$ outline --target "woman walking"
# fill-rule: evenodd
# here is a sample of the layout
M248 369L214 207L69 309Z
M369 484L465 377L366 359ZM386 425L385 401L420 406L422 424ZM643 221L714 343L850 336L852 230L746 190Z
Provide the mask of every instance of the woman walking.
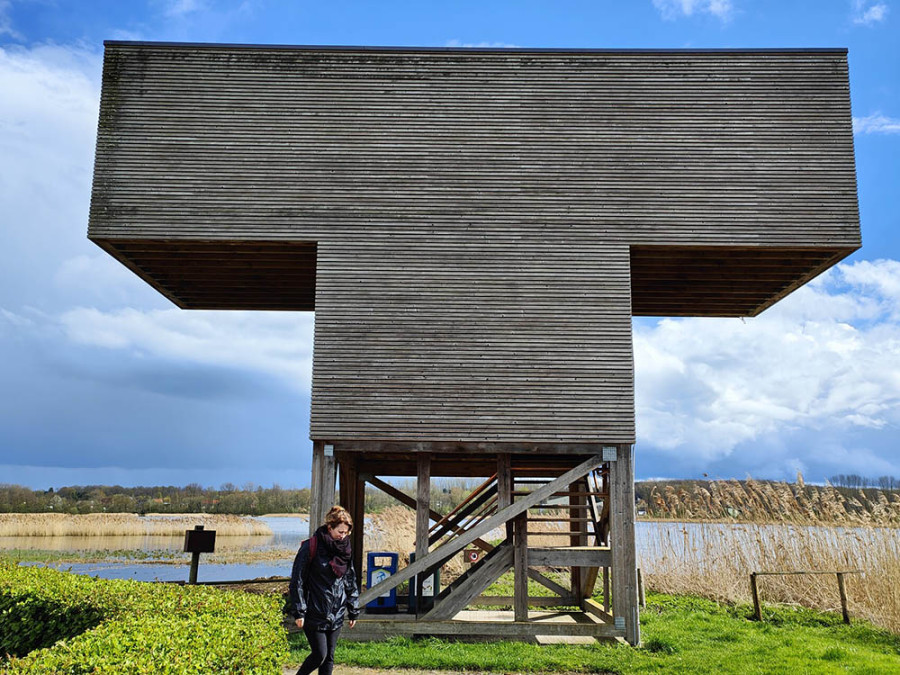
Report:
M351 515L341 506L333 506L326 516L324 524L318 528L313 536L302 543L295 558L289 587L291 607L296 626L303 629L312 651L297 671L297 675L308 675L318 668L319 675L331 675L334 663L334 651L346 614L350 629L354 628L359 613L356 577L352 563L350 533L353 525Z

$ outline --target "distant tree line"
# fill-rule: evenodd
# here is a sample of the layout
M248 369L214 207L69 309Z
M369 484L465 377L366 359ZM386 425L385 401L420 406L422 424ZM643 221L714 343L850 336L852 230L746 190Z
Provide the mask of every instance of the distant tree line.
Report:
M839 474L830 477L830 483L835 486L853 489L872 488L876 488L885 491L896 491L900 490L900 478L889 476L881 476L877 478L864 477L856 474Z
M766 522L788 522L808 524L873 525L895 527L900 524L900 483L895 479L879 479L878 487L866 486L865 479L848 481L841 485L834 480L823 486L806 484L799 473L795 483L763 480L679 480L639 482L635 484L636 507L638 516L661 519Z
M249 483L240 488L228 482L217 489L193 484L181 487L171 486L131 487L97 485L62 487L57 490L35 491L19 485L0 484L0 513L29 513L56 512L74 514L99 513L199 513L261 515L268 513L303 513L309 511L310 489L283 489L276 485L266 488Z
M0 484L0 513L49 513L54 512L74 514L103 513L200 513L246 515L261 515L269 513L309 513L310 488L286 489L276 485L266 488L249 483L240 488L231 483L225 483L217 489L193 483L183 487L171 486L132 487L91 485L65 487L43 491L12 484ZM441 513L447 513L467 497L475 485L472 481L438 479L431 489L431 507ZM374 513L398 504L397 500L374 487L366 485L366 513ZM415 480L393 484L401 492L412 498L416 495Z

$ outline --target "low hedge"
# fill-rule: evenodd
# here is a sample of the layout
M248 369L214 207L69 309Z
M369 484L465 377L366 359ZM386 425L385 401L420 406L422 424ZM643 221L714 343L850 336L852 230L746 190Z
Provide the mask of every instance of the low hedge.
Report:
M288 657L287 644L282 626L281 599L193 586L177 586L121 580L101 580L40 567L22 567L0 562L0 673L98 673L161 674L214 673L279 674Z

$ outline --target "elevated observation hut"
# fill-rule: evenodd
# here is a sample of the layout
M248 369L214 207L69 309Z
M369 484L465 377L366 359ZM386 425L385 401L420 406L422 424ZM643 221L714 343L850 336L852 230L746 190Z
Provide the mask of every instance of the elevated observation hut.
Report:
M471 630L500 637L524 637L555 632L640 639L636 591L633 482L634 396L631 316L754 316L860 247L846 50L675 51L346 48L107 42L88 237L181 308L316 311L310 436L313 442L313 524L332 501L339 478L340 499L361 521L365 482L387 490L417 509L417 560L363 596L364 602L417 574L422 577L467 547L484 548L485 557L414 619L393 622L392 632L451 634ZM516 570L512 620L459 627L458 614L509 568ZM433 477L478 476L485 480L461 509L446 517L428 510ZM529 578L553 590L556 605L579 605L585 613L562 629L544 623L526 587ZM569 546L541 546L539 522L561 518ZM404 497L382 479L386 476L417 476L417 498ZM567 583L546 574L546 567L567 568ZM507 536L493 545L482 538L499 529ZM603 583L603 603L590 600L596 584Z

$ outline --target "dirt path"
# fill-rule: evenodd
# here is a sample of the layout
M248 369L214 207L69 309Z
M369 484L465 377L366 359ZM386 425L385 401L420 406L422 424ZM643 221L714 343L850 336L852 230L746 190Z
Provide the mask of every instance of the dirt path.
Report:
M381 669L336 665L333 671L334 675L456 675L454 671L423 670L413 669L391 669L387 670ZM285 667L283 671L283 675L294 675L296 668L289 668ZM466 675L487 675L471 671L466 671Z

